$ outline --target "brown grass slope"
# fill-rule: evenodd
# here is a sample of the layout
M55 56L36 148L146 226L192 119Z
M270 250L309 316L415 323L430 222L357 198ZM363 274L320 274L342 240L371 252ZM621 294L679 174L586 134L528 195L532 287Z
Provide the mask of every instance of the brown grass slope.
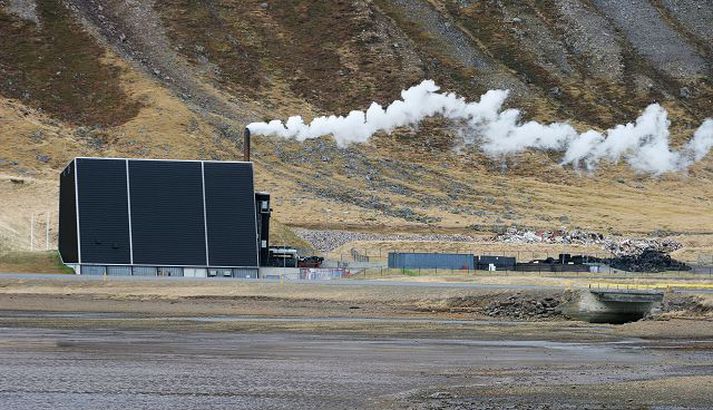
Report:
M247 121L301 115L345 114L351 109L365 109L371 101L386 103L399 97L399 91L427 77L473 100L493 86L512 89L511 106L522 107L525 117L544 121L567 120L579 128L604 128L633 119L649 102L661 102L671 113L674 146L683 143L704 117L713 115L713 82L710 69L711 51L705 27L681 3L675 8L667 1L644 2L656 13L646 15L653 35L673 32L692 61L705 61L703 68L694 72L671 70L648 46L603 0L492 1L418 0L216 0L208 1L162 0L133 2L78 0L0 0L0 39L0 72L0 199L0 237L7 243L23 243L31 213L56 208L56 172L77 154L175 158L238 158L241 150L240 131ZM378 136L366 145L339 148L328 138L301 143L259 137L255 142L258 188L274 192L277 220L295 226L390 230L449 231L488 231L512 224L543 227L571 225L625 233L676 232L703 234L713 233L713 159L709 157L686 173L656 177L637 175L622 165L609 163L590 176L558 165L558 153L531 152L501 160L488 159L476 150L459 148L457 130L435 118L414 129ZM713 11L713 6L703 5L702 18Z

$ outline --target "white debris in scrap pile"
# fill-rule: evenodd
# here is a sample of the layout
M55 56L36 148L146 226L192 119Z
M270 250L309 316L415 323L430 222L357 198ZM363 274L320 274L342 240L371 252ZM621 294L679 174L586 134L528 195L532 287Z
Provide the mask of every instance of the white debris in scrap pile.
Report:
M523 230L515 228L510 228L503 234L497 235L493 239L497 242L522 244L529 243L563 244L586 245L584 246L598 245L615 256L623 256L630 255L637 256L648 250L670 253L681 248L681 243L669 238L618 238L606 236L600 233L590 231L561 229L557 230Z
M607 240L604 248L617 257L626 256L641 256L646 250L651 250L663 253L668 254L682 248L682 244L679 242L669 238L653 238L649 239L615 239Z

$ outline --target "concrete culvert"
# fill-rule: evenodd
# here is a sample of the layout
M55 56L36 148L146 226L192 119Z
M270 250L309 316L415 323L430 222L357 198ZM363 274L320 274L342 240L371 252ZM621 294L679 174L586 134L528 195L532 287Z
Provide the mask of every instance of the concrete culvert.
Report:
M597 290L580 292L578 297L562 305L561 310L563 314L574 319L586 321L592 323L603 323L620 324L637 321L643 318L655 307L661 304L664 296L662 292L648 291Z

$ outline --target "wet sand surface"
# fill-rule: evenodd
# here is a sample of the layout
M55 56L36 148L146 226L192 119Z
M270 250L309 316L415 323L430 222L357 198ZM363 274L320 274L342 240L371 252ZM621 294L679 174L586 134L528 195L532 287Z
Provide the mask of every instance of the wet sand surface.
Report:
M108 409L147 408L158 409L229 408L233 409L394 408L708 408L713 407L713 341L698 341L626 339L584 342L564 342L522 339L523 334L508 340L506 333L497 339L483 339L474 323L473 338L449 338L446 331L439 337L390 337L369 332L339 333L305 333L270 331L211 332L115 329L107 321L101 329L54 329L19 327L0 327L0 402L5 409ZM686 397L667 395L664 399L646 393L682 377L681 386L699 386ZM48 315L49 320L82 320L84 313ZM624 386L633 382L632 390L622 399L611 386ZM578 389L592 393L580 397ZM46 315L35 311L34 317ZM95 313L87 318L96 321ZM237 316L232 322L244 320Z
M69 279L0 279L0 409L357 409L713 409L713 320L704 302L682 305L685 310L658 315L659 319L621 325L593 324L568 320L560 315L536 315L487 315L493 305L505 312L511 306L524 309L548 298L566 298L570 293L560 289L511 290L448 287L382 286L375 284L344 285L177 281L108 281Z

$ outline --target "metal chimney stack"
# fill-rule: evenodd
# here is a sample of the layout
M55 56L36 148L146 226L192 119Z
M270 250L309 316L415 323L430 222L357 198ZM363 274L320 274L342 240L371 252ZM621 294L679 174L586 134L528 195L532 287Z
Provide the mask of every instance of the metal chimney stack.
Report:
M244 136L243 151L244 161L250 161L251 159L251 134L249 129L245 128L244 132Z

